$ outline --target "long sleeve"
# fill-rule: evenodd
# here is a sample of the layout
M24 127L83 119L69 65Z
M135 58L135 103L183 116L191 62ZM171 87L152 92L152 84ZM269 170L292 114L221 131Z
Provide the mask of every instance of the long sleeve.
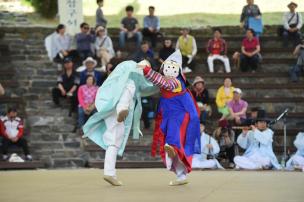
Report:
M23 136L24 132L24 127L23 122L21 119L17 127L18 131L17 138L19 139Z
M245 20L246 14L245 15L246 9L248 7L244 6L242 10L241 16L240 17L240 21L241 23Z
M289 18L288 17L289 13L287 12L285 12L283 16L283 25L286 30L290 29L290 27L288 21Z
M160 21L159 17L156 17L156 30L159 31L160 29Z
M299 132L294 142L295 147L300 151L304 151L304 132Z
M210 137L211 139L211 143L213 147L213 154L218 154L220 152L220 148L217 142L214 138Z
M4 124L2 120L0 120L0 135L3 135L1 136L6 137L5 128Z
M248 148L250 144L249 137L251 131L249 131L244 138L243 133L242 133L238 136L237 141L238 144L241 148L246 149Z
M297 12L298 17L298 21L297 28L300 30L301 29L303 25L303 21L302 16L300 12Z
M216 96L216 103L218 107L224 107L226 103L225 103L223 98L222 100L223 89L222 87L218 89Z
M151 82L155 85L159 87L169 91L173 91L175 89L180 85L180 82L176 79L175 78L169 79L165 78L164 76L159 73L155 71L150 67L146 66L143 71L145 78Z
M272 137L273 139L273 131L269 129L266 130L262 132L256 129L254 132L254 137L260 144L267 145L272 144L273 140Z
M193 40L192 53L193 58L196 54L197 52L197 46L195 38L193 36Z
M228 51L228 45L226 41L224 40L223 39L223 43L224 49L223 47L224 53L224 55L227 55Z
M178 50L180 49L179 44L179 39L178 37L176 44L175 49Z
M78 97L78 101L81 107L84 108L86 107L84 101L83 90L83 86L80 86L79 90L78 88L78 94L77 92Z
M206 51L209 55L211 53L212 45L212 40L209 40L206 47Z
M149 27L148 18L149 17L145 16L143 22L143 24L144 28L148 28Z

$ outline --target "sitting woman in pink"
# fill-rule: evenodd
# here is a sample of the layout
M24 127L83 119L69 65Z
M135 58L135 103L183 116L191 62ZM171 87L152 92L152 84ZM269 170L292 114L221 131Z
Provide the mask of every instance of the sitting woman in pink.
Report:
M78 124L79 128L81 128L89 117L95 112L95 103L94 105L96 94L97 94L98 86L96 86L94 76L90 75L88 75L86 79L86 84L80 86L78 90L78 100L79 104L78 109Z

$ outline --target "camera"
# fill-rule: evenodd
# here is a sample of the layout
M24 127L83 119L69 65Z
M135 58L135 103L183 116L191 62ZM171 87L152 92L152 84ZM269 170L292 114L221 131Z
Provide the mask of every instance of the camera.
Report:
M210 154L207 154L207 160L214 159L215 158L214 155Z

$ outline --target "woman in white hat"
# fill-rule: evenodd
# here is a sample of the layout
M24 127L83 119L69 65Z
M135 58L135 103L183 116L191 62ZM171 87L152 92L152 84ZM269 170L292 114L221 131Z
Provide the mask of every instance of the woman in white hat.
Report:
M113 50L113 44L111 38L108 36L107 36L105 28L101 26L98 26L96 30L96 35L95 46L97 57L100 58L102 69L105 70L106 65L111 61L109 60L115 56L114 48Z
M101 86L103 82L106 78L106 73L98 71L95 68L98 62L91 57L87 57L85 61L83 61L83 65L85 68L85 70L80 73L80 85L82 85L86 83L86 79L88 75L90 75L94 76L96 83L97 86Z
M200 114L200 122L204 124L206 124L207 115L211 116L211 107L208 105L209 101L209 93L207 89L205 87L205 83L204 79L199 76L196 76L192 85L193 86L191 92L197 102L199 108L201 113Z

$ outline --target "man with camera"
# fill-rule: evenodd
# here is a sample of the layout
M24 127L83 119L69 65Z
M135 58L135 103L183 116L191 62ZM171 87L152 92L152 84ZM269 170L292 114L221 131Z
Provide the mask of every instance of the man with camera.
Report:
M202 124L200 124L201 134L201 154L195 154L193 155L192 164L192 168L197 169L224 169L215 157L217 156L220 150L219 146L216 140L207 134L205 132L205 126Z

